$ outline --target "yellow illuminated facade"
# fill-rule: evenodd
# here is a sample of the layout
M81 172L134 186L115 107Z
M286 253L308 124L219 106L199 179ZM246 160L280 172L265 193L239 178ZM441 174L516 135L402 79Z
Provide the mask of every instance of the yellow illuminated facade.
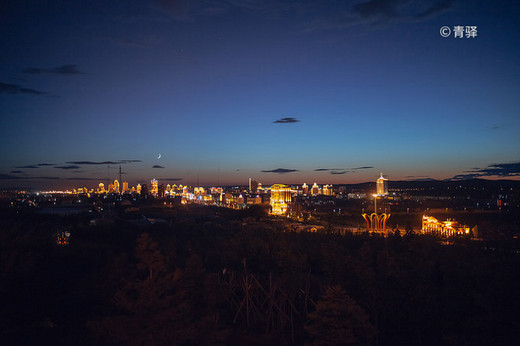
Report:
M292 199L292 191L290 187L286 185L280 184L276 184L271 186L271 194L270 198L271 214L274 215L286 215L289 205Z
M205 196L206 194L206 189L203 187L195 187L194 190L194 194L198 196Z
M314 183L311 189L311 195L315 196L319 194L320 193L320 189L318 185L315 183Z
M120 185L118 181L119 180L114 180L113 188L115 193L119 193L120 191Z
M156 179L152 179L151 182L151 191L150 191L153 196L158 196L158 181Z
M468 235L470 234L470 227L464 225L460 225L457 221L449 219L445 221L439 221L435 218L430 216L423 215L422 226L422 233L429 234L433 234L439 236L446 237Z
M106 192L104 186L104 184L102 183L100 183L98 189L98 193L104 193Z
M381 196L385 196L388 195L388 179L384 178L382 173L381 172L380 178L377 179L376 184L376 191L377 195Z
M307 184L305 182L302 186L302 192L304 195L308 195L309 191L309 188Z
M139 194L141 194L141 190L142 188L140 184L138 184L136 188L136 192Z
M334 195L332 185L324 185L322 191L323 195L332 196Z
M128 182L126 181L124 181L122 187L122 193L127 193L125 192L129 191L129 189Z

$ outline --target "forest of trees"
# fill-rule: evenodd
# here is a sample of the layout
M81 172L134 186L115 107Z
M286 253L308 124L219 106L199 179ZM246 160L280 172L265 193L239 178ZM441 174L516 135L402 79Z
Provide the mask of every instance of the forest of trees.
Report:
M261 223L245 224L241 216L217 218L197 217L177 217L167 224L141 228L122 221L110 226L90 226L80 217L6 216L1 219L0 246L0 325L2 344L147 345L259 345L274 344L301 345L305 344L326 345L503 345L517 343L520 337L520 265L520 256L512 245L462 240L451 246L443 246L435 238L414 235L382 237L365 235L345 235L283 232L272 227L262 227ZM71 232L70 246L57 246L53 236L57 230L66 228Z

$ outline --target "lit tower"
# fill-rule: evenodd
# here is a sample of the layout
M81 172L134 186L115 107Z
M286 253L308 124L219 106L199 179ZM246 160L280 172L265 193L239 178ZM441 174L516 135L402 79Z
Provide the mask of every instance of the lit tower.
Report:
M305 182L302 186L302 191L304 195L308 195L309 191L309 188L307 184Z
M319 194L319 189L320 191L318 184L317 186L316 182L312 185L311 192L310 190L311 194L311 195L315 196Z
M332 185L324 185L322 191L324 195L328 196L332 196L334 195L333 190L333 189Z
M129 189L128 182L126 181L124 181L122 187L122 193L127 193L125 192L129 191Z
M292 191L289 186L281 184L276 184L271 186L271 194L270 198L271 214L276 215L284 215L287 213L288 207L291 202L292 198Z
M115 180L114 181L113 187L114 185L114 191L115 193L119 193L120 191L120 185L118 180L117 179Z
M376 194L380 196L384 196L388 195L388 179L384 178L382 172L380 176L377 180L376 183Z
M152 195L157 196L158 194L158 181L156 179L152 179L151 182L151 191L150 191Z

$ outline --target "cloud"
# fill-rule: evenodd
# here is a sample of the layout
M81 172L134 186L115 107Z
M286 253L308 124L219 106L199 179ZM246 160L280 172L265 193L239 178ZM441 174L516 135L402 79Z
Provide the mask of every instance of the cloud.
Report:
M460 174L453 177L447 180L459 180L477 178L493 176L504 177L509 177L520 176L520 162L515 162L511 163L502 163L492 164L484 168L476 168L471 171L467 171L466 174Z
M155 165L151 168L158 168L162 169L166 167L164 167L159 165Z
M323 168L315 169L314 171L320 172L323 171L331 171L332 174L344 174L350 171L354 170L358 170L369 169L374 168L371 166L361 166L363 167L348 168L350 169L340 168ZM342 172L343 173L338 173L338 172ZM334 173L332 173L332 172L336 172Z
M65 65L54 68L29 68L23 71L23 73L32 74L51 74L64 75L68 75L87 74L78 70L78 66L70 64L71 65Z
M16 176L10 174L6 174L0 173L0 180L14 180L23 179L22 177Z
M4 83L0 82L0 94L4 93L5 94L25 94L40 95L44 95L47 93L33 89L23 87L19 85L11 84Z
M129 163L142 162L141 160L120 160L116 161L73 161L65 162L69 164L82 165L110 165L125 164Z
M112 165L118 164L121 162L113 161L68 161L70 162L65 162L69 164L82 165L107 165L114 164Z
M299 171L294 169L276 168L278 169L268 170L263 170L260 172L271 173L275 173L282 174L294 172Z
M17 166L14 168L30 169L35 169L39 168L38 166L34 165L28 165L24 166Z
M57 177L45 176L27 177L24 177L16 176L8 174L0 174L0 180L58 180L61 178Z
M143 161L141 160L137 160L133 159L135 160L120 160L119 162L124 164L129 163L138 163Z
M23 174L24 172L20 170L14 170L9 173L13 174Z
M290 123L296 123L300 121L300 120L297 119L292 117L284 117L286 118L282 118L272 122L275 123L281 123L285 124Z
M460 175L455 175L454 177L446 179L444 179L448 181L453 180L465 180L477 178L482 177L482 175L480 174L458 174Z
M485 176L516 176L520 175L520 162L513 163L507 163L493 164L483 169L481 169L474 173L479 173Z
M79 166L75 165L67 165L65 166L54 166L54 168L66 170L75 169L81 168Z
M63 178L63 180L80 181L102 181L105 179L99 178L95 178L77 177L70 177L68 178Z
M40 163L36 165L40 166L54 166L57 164L47 163Z
M351 171L346 170L344 171L331 171L330 174L336 175L345 174Z

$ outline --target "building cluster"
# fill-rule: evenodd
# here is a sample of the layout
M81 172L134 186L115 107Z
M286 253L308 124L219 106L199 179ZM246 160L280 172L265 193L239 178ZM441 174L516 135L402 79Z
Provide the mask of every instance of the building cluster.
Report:
M440 221L435 218L431 216L423 215L422 224L422 228L421 232L424 234L430 234L442 237L462 236L466 236L470 234L470 227L466 225L462 225L456 221L449 219L445 221Z
M174 185L160 183L157 179L152 179L149 185L144 183L131 188L125 180L121 185L117 179L106 188L104 184L100 183L97 189L91 189L81 188L73 191L77 194L109 194L130 195L141 198L151 198L171 200L171 203L212 205L237 209L242 209L252 205L258 205L268 210L270 215L288 217L300 221L308 220L311 214L336 212L338 206L347 203L357 203L362 211L361 216L364 220L367 232L384 234L388 234L387 223L390 217L390 209L394 208L409 211L409 202L404 195L389 194L388 179L381 174L375 185L375 195L367 190L353 190L347 191L341 186L335 188L331 185L306 184L296 185L275 184L264 188L261 183L249 178L248 185L244 187L195 187L172 184ZM453 220L439 221L431 216L423 216L421 233L446 237L466 235L472 232L468 226L460 224ZM419 200L418 203L432 203L428 200ZM349 202L341 202L346 199L355 201ZM427 214L431 208L426 208ZM373 201L373 207L369 204Z
M156 179L152 179L149 184L140 184L130 187L127 181L123 181L121 185L117 179L105 186L104 182L99 184L97 189L80 188L72 190L72 194L128 194L136 196L152 196L156 198L179 198L182 204L194 203L223 206L238 209L244 208L249 205L264 205L270 208L270 215L287 216L291 206L294 206L298 197L309 197L328 196L333 197L335 193L332 185L327 184L319 186L316 182L310 186L305 183L301 185L291 185L275 184L270 187L264 188L261 183L249 178L247 189L236 187L225 188L219 187L194 187L179 185L162 184Z

